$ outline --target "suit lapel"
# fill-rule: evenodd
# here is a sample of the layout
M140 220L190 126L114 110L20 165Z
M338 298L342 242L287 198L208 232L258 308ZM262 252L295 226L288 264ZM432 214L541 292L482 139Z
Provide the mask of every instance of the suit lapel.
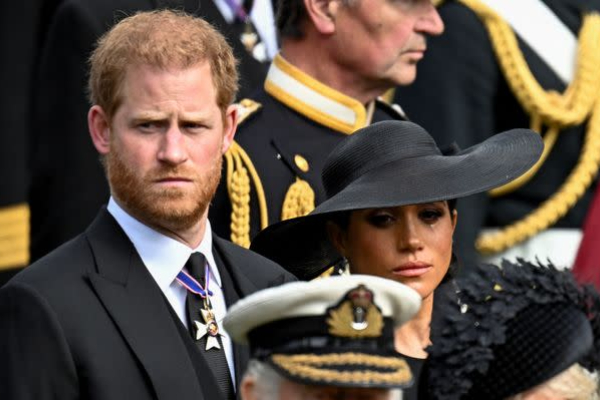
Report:
M168 307L159 288L149 273L126 235L105 209L100 214L86 233L96 261L97 273L91 273L90 280L93 288L120 330L123 336L148 374L158 399L203 399L202 391L188 354L169 313Z

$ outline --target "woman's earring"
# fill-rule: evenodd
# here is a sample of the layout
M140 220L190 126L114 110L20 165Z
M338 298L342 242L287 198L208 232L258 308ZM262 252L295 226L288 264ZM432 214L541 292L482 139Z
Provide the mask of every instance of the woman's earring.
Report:
M350 275L349 263L347 259L344 257L329 266L324 272L319 275L316 279L328 277L338 275Z
M343 257L341 264L340 262L340 267L338 273L341 275L350 275L350 267L349 262L347 258Z

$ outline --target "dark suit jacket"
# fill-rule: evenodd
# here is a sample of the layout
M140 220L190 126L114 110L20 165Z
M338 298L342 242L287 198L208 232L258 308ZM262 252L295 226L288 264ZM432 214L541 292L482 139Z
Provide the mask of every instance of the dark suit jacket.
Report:
M31 114L32 124L32 179L29 195L31 211L31 255L33 262L84 230L94 218L98 209L108 197L109 189L97 153L90 140L86 118L90 105L86 95L88 68L87 61L97 39L117 21L136 12L169 6L175 7L204 18L220 29L228 39L240 64L241 86L240 95L245 96L250 89L263 83L268 65L258 62L247 53L234 31L234 27L227 24L212 0L63 0L53 19L40 63L34 96L36 100Z
M5 399L153 399L215 399L213 378L208 374L200 383L185 343L178 331L180 322L174 319L168 303L124 232L106 210L102 210L90 227L82 234L26 269L0 290L0 398ZM238 291L244 295L295 279L277 265L249 251L215 237L214 247L220 259L225 263ZM237 378L241 377L248 358L247 349L235 346Z

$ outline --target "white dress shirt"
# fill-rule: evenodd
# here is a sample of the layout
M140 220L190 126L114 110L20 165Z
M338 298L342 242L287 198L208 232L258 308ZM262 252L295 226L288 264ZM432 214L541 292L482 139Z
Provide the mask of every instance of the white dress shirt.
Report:
M222 328L222 321L226 312L226 305L222 287L222 283L212 250L212 232L210 222L207 220L203 239L198 247L194 249L145 225L131 216L111 197L109 201L107 209L124 231L133 244L144 264L152 276L182 322L187 328L186 305L187 290L176 280L176 276L183 268L192 253L199 252L205 256L209 267L210 281L209 280L210 289L213 293L211 300L213 311L222 334L222 341L229 369L235 389L235 374L233 350L231 340Z

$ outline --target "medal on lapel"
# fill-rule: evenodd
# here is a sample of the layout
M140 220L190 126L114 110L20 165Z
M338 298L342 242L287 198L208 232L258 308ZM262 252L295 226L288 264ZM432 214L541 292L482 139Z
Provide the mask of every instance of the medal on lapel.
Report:
M240 40L244 46L247 51L252 54L255 47L258 41L258 36L253 27L251 22L248 17L245 23L244 32L240 36Z
M204 307L200 311L204 324L198 321L194 321L196 331L195 336L196 341L200 340L202 337L207 336L205 351L214 348L221 349L218 339L218 336L224 336L220 333L218 324L210 305L210 301L208 298L204 298Z
M213 348L221 349L218 337L224 335L220 332L218 324L211 305L210 298L213 294L209 289L210 275L208 265L205 265L205 275L206 283L204 287L193 277L183 270L179 273L176 279L182 285L189 291L202 297L202 307L198 311L198 316L202 316L203 323L195 319L193 320L194 334L194 338L197 342L207 335L205 351L209 350Z
M239 38L246 51L254 57L257 61L262 62L266 61L267 57L267 50L265 44L260 41L260 38L251 20L250 15L253 6L254 0L241 0L241 4L237 2L240 0L225 0L227 4L234 14L236 19L244 24L244 29Z

